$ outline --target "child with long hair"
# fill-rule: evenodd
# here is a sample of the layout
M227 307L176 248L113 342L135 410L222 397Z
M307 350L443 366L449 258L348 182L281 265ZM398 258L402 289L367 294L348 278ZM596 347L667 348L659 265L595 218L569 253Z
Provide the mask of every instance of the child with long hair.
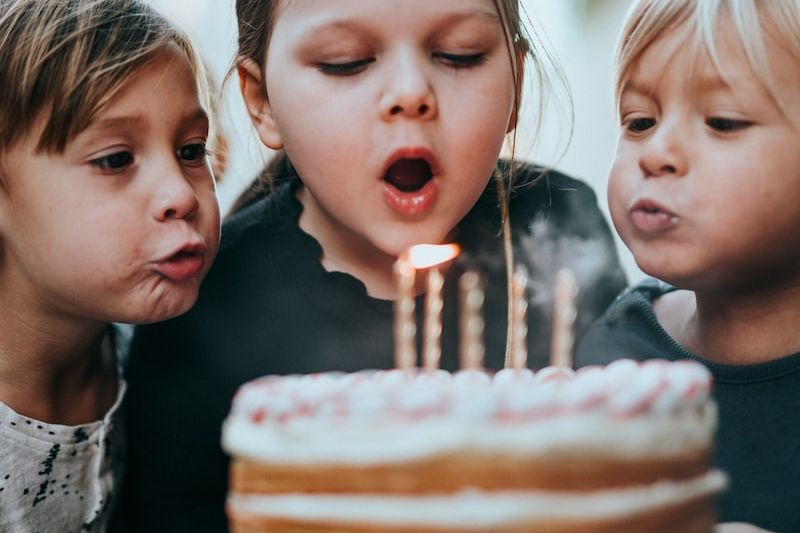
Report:
M0 502L0 530L7 532L56 531L106 531L112 506L118 503L125 448L122 402L127 388L118 370L124 342L111 322L142 323L166 319L185 312L196 300L200 282L213 260L219 236L219 213L205 147L209 125L197 59L187 37L141 1L134 0L0 0L0 308Z
M519 262L527 267L535 298L545 300L565 251L578 246L593 265L578 274L584 286L578 330L598 316L624 284L609 230L587 185L556 172L498 159L506 136L516 128L525 60L530 57L539 74L543 54L524 33L517 0L482 0L365 2L361 0L238 0L239 34L238 72L245 104L262 143L284 151L270 170L278 169L271 192L249 197L224 226L221 254L201 292L198 304L185 318L138 330L133 342L129 378L131 386L130 522L137 531L223 531L228 462L220 447L221 426L237 386L260 375L393 367L392 311L395 288L392 263L412 244L458 243L463 253L446 273L441 366L457 369L457 276L466 269L479 271L486 281L485 317L486 365L501 369L506 356L509 271ZM547 304L529 306L529 364L546 365L550 325Z
M776 531L800 531L796 494L800 491L800 465L794 452L800 439L800 236L800 91L800 4L794 0L643 0L635 5L625 25L618 54L617 92L621 133L609 183L609 203L615 226L644 272L664 282L649 281L626 292L584 338L577 355L578 363L606 363L615 357L696 359L707 365L715 376L715 394L720 416L715 463L730 475L731 485L720 501L723 521L743 521Z

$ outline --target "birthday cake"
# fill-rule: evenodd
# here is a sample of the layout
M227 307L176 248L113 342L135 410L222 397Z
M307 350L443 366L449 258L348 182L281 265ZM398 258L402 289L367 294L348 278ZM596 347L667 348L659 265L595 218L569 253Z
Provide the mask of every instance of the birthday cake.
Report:
M590 367L576 371L552 366L536 372L507 369L494 374L478 370L463 370L453 374L442 371L401 370L261 378L240 387L223 430L223 446L232 457L228 512L233 533L268 531L295 532L328 531L368 532L647 532L660 531L709 532L715 522L714 497L726 484L724 475L709 468L717 411L710 397L711 376L703 366L689 361L680 362L620 360L606 367Z

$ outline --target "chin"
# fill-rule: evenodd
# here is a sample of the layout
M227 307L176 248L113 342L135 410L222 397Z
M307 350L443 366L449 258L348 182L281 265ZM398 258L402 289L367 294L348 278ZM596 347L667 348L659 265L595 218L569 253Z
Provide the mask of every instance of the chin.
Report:
M162 321L177 317L189 311L197 300L198 294L196 290L179 295L174 295L168 298L162 298L155 302L149 305L144 305L138 312L129 314L128 320L116 320L122 322L136 324L148 324Z

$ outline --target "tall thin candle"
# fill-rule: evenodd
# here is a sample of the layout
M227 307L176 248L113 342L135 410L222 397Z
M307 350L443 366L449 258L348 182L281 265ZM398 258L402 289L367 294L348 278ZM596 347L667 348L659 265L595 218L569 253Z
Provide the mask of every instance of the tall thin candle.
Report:
M514 274L512 280L512 331L511 364L512 368L519 369L527 367L527 359L528 355L527 348L527 312L528 308L527 295L527 289L528 281L527 276L524 271L518 268Z
M574 341L574 323L577 315L577 311L575 302L577 294L577 284L574 273L568 269L562 269L557 274L554 292L553 325L550 362L551 366L569 368L573 367L572 352Z
M415 279L415 269L409 262L401 258L394 265L394 274L396 279L397 293L394 308L394 341L395 366L400 369L409 369L415 367L417 358L416 345L416 328L414 291Z
M460 355L460 368L465 369L474 369L483 367L484 353L484 344L483 340L484 324L482 313L482 308L484 300L484 293L480 277L477 273L469 271L463 274L459 281L460 309L459 317L460 323L459 339Z
M444 281L441 271L435 267L431 267L428 272L427 283L427 291L425 301L425 313L423 347L423 367L428 370L438 370L441 354L441 340L442 324L441 313L443 306L442 290Z

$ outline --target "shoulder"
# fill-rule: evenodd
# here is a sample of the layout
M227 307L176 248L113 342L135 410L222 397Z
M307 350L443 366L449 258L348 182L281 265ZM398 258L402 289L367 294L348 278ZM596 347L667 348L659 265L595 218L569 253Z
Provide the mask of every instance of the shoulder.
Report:
M220 251L221 255L238 245L242 240L255 235L262 236L266 233L274 233L292 221L292 215L299 211L294 198L294 182L288 181L277 186L275 190L231 215L223 224Z
M608 308L604 314L591 325L576 350L576 366L584 366L588 364L606 364L613 360L624 357L638 359L661 358L671 358L675 349L674 342L661 327L653 309L653 301L662 295L674 289L659 281L650 279L642 282L621 292Z
M611 234L604 216L600 210L595 192L587 183L556 170L529 163L519 165L514 174L514 184L511 191L510 199L512 222L523 223L527 221L550 221L558 225L560 233L565 234L573 233L583 237L593 236L599 232L610 239Z
M501 161L500 168L510 168L513 177L512 200L534 196L547 200L548 206L552 200L586 202L596 203L596 196L592 188L582 180L575 178L553 168L547 167L535 163L523 162L512 165L506 161Z

